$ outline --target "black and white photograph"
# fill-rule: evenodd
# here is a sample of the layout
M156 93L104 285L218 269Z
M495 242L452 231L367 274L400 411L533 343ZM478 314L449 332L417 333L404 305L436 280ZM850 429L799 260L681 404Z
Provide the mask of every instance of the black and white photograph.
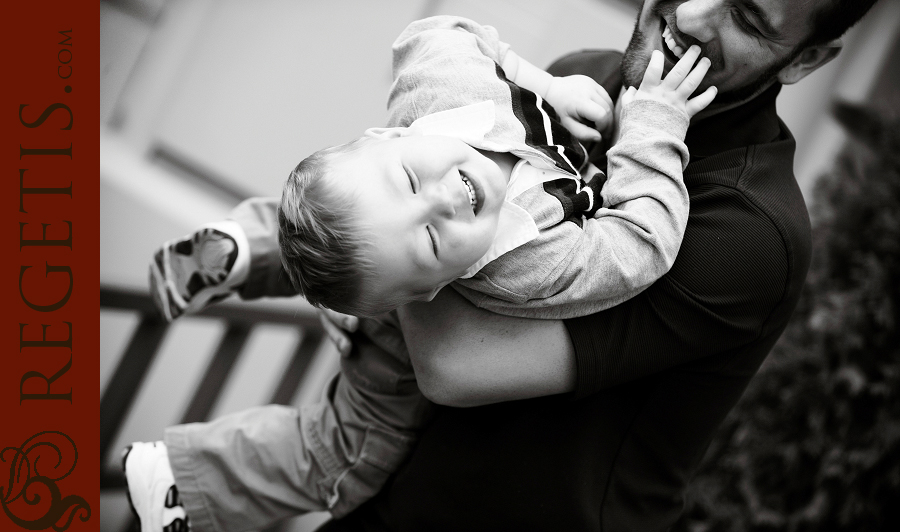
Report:
M595 531L774 532L900 530L900 31L900 1L880 0L102 0L99 4L100 505L92 521L103 532Z

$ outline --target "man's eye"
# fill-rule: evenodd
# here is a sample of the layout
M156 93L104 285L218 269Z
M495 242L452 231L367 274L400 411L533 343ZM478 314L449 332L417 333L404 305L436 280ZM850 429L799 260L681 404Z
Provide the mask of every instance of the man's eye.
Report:
M760 34L759 30L745 17L741 11L737 9L732 9L732 16L738 25L743 29L748 32L756 35Z
M415 175L408 168L404 167L408 178L411 190L415 195L418 190L418 181Z

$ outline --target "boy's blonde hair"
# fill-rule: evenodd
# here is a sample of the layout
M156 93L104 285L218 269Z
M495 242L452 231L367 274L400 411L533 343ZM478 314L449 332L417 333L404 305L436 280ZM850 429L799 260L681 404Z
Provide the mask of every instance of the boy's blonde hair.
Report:
M291 173L284 185L277 216L279 228L278 235L282 265L291 283L313 305L357 316L375 316L396 308L400 301L371 301L373 294L365 294L364 286L375 277L374 265L366 252L370 245L364 226L356 214L354 191L341 188L341 177L335 174L332 165L337 158L348 155L360 147L365 137L349 143L320 150L300 162Z

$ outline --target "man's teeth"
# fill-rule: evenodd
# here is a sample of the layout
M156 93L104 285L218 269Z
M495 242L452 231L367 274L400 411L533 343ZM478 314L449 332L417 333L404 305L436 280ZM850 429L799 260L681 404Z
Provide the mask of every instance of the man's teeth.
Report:
M467 177L461 176L462 181L466 187L469 197L471 206L474 208L477 206L477 199L475 191L473 186Z
M662 33L662 37L666 45L669 49L676 57L681 58L685 51L682 47L677 44L673 36L671 30L666 25Z

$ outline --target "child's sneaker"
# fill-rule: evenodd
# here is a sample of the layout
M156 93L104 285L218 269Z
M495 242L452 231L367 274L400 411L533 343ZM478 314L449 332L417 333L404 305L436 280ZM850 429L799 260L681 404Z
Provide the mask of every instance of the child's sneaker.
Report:
M246 280L249 269L249 245L241 227L233 220L205 225L185 237L167 242L155 253L150 265L150 292L156 306L167 321L171 321L185 313L196 313L211 303L227 297Z
M126 493L132 510L141 522L141 532L188 532L190 528L189 520L180 499L168 458L165 443L161 442L137 442L127 447L123 453L123 468L125 473L127 486Z

